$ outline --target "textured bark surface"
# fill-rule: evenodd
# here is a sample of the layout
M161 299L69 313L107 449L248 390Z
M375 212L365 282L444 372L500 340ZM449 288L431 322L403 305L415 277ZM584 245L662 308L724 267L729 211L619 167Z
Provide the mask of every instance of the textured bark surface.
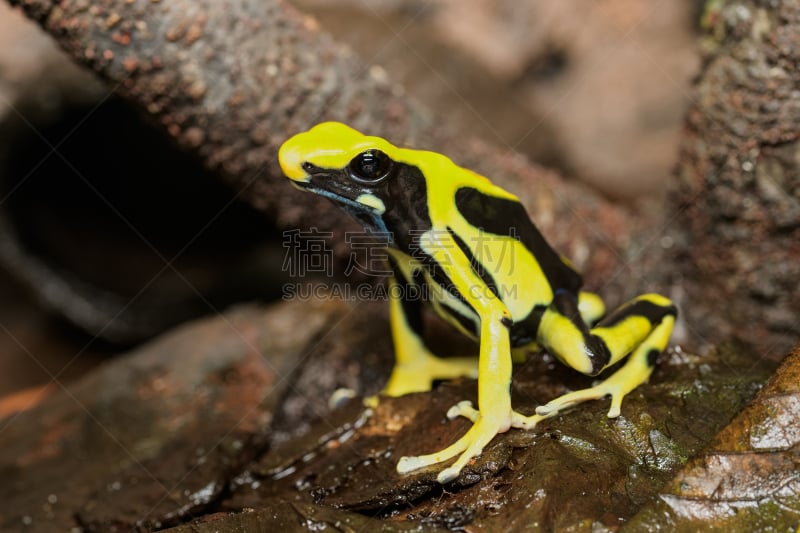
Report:
M306 17L279 0L218 2L210 1L131 2L120 0L58 2L45 0L10 1L21 7L55 37L70 56L94 70L116 90L133 101L181 145L197 155L259 207L271 211L283 226L316 225L335 227L341 216L321 201L311 221L307 210L293 208L297 191L273 184L280 175L276 159L277 149L285 136L326 118L338 118L359 127L381 124L381 129L399 139L421 142L425 126L422 112L394 94L390 85L318 29L314 20Z
M696 84L694 103L690 110L679 162L679 183L671 200L680 217L673 227L676 255L685 260L681 269L683 287L693 304L683 306L694 334L700 338L736 335L756 345L765 357L782 357L800 337L800 283L800 92L800 6L795 1L711 2L705 19L711 33L705 45L709 48L702 74Z

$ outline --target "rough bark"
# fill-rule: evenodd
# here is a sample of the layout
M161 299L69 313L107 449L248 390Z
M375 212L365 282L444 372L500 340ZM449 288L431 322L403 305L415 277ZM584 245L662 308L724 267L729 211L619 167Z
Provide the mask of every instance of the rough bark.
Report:
M446 117L436 117L406 96L381 68L364 64L347 49L336 44L315 22L279 0L136 2L120 0L58 2L51 0L8 0L40 23L75 60L88 66L164 128L185 149L195 154L255 205L271 213L279 227L357 228L326 201L303 194L286 185L275 160L279 144L289 135L322 120L339 120L402 144L442 150L461 163L485 173L522 196L547 235L587 271L602 270L597 277L614 272L620 250L626 248L634 224L627 223L627 215L581 186L563 186L554 174L531 165L503 150L489 147L464 133L448 131ZM596 257L586 252L601 249Z
M46 0L14 0L9 3L19 6L31 17L39 22L75 60L88 66L164 128L183 147L197 154L209 167L216 170L257 205L273 212L286 226L303 222L302 210L287 208L294 203L290 188L271 186L280 173L274 155L285 136L323 118L340 118L361 127L378 124L399 139L420 140L424 130L424 115L413 105L394 94L391 86L318 29L315 22L278 0L217 2L211 1L132 2L120 0L58 2ZM316 224L322 224L330 211L327 207L316 213Z
M705 19L709 32L704 69L694 88L694 104L690 109L679 161L679 182L670 202L679 216L672 228L675 254L686 261L678 264L687 303L684 309L696 337L705 338L735 334L758 346L763 356L782 357L800 335L800 322L797 317L800 301L800 155L800 6L794 1L754 1L711 3Z

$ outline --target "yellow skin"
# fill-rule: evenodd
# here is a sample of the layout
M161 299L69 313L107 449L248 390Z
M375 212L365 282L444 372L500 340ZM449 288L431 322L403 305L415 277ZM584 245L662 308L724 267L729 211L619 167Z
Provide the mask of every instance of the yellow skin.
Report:
M376 233L391 233L390 261L394 274L390 281L400 291L390 291L390 319L397 361L384 393L394 396L430 389L433 380L467 376L478 376L478 409L466 400L449 409L447 417L467 416L474 425L450 447L428 455L401 458L396 468L401 474L457 458L437 478L442 484L455 479L470 460L480 454L495 435L511 428L532 429L538 422L576 404L611 395L610 417L618 417L623 396L650 378L657 355L667 346L677 311L666 297L647 293L632 300L591 328L605 312L600 297L580 290L581 279L568 262L553 252L525 213L517 197L437 153L396 147L380 137L366 136L345 125L329 121L291 138L280 148L279 161L284 173L298 187L328 197ZM593 387L568 393L536 409L536 415L526 416L512 410L510 392L513 347L542 346L569 367L592 376L627 357L627 361L609 377ZM428 289L429 302L437 313L461 331L479 340L480 350L476 368L474 359L439 359L425 347L417 302L402 296L410 286Z

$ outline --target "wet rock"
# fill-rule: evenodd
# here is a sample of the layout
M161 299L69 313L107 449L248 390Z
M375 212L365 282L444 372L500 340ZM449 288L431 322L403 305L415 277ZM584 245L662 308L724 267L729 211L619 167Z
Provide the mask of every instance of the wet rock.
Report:
M455 481L444 486L436 482L437 467L401 476L394 471L399 456L433 452L451 443L470 426L467 420L446 420L446 408L463 399L475 400L475 381L462 380L446 383L432 392L382 400L377 407L368 410L355 400L314 426L309 434L288 442L262 457L249 471L253 477L222 502L220 509L230 511L260 507L279 498L321 507L355 511L393 525L450 528L470 527L492 531L512 530L534 526L548 530L568 528L588 523L613 529L645 505L693 453L702 448L755 393L774 367L770 362L758 361L742 346L727 346L704 358L673 350L658 368L650 383L639 388L624 401L622 415L615 420L606 418L607 401L590 402L540 424L533 432L512 430L495 438L482 455L469 464ZM513 391L514 408L530 414L536 406L569 389L588 385L589 379L554 364L550 358L535 354L515 371Z
M264 449L265 435L277 403L290 383L289 378L310 339L319 334L334 316L343 312L343 305L332 302L292 302L266 308L244 307L218 317L186 325L135 351L109 362L73 385L63 386L35 408L0 421L0 530L46 531L65 530L80 524L91 530L109 531L118 526L126 531L135 526L150 529L190 519L225 493L230 478Z
M800 404L800 351L796 348L749 405L715 437L708 447L686 464L675 477L629 524L625 531L652 531L655 525L668 523L673 531L723 530L728 531L769 531L794 530L797 526L797 510L800 506L800 485L797 480L800 458L800 420L798 415Z
M401 477L395 470L398 457L441 450L469 428L468 420L446 420L446 410L461 399L476 400L475 380L445 382L430 392L383 399L368 409L358 397L330 411L326 403L333 389L343 385L370 392L381 386L388 368L378 353L388 352L389 332L376 325L374 304L295 301L266 309L250 308L185 327L98 370L72 388L58 392L34 410L5 421L0 438L1 528L48 532L56 526L79 526L88 531L153 531L175 526L180 530L247 531L364 529L378 531L429 531L464 528L512 530L533 525L545 529L571 528L583 523L613 529L651 501L693 454L702 449L756 392L775 366L738 346L722 347L706 358L674 349L664 356L650 382L626 397L620 418L606 418L607 401L590 402L540 424L534 431L512 430L496 437L456 480L442 487L435 479L440 468L424 469ZM512 396L514 407L524 414L569 389L584 387L592 382L539 352L515 368ZM363 360L348 359L350 352L368 356Z

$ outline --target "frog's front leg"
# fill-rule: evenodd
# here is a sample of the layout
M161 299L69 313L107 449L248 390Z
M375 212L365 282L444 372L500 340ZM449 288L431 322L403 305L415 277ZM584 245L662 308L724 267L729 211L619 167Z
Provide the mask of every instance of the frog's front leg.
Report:
M553 302L543 315L539 332L540 343L552 354L569 366L588 375L595 375L631 354L623 366L604 381L592 387L566 394L536 409L537 414L544 417L550 417L567 408L585 401L611 396L611 404L607 415L612 418L620 415L621 401L631 391L648 380L654 368L656 358L667 346L674 324L677 311L670 300L658 294L646 294L632 300L601 321L596 327L590 329L581 318L574 295L563 293L556 295Z
M421 243L424 251L428 252L480 319L479 340L480 344L478 388L478 410L473 409L468 402L461 402L447 413L451 417L462 415L473 421L471 428L452 445L436 453L413 457L401 457L396 468L402 474L424 467L439 464L455 457L456 461L437 475L438 482L443 483L453 480L470 460L479 455L496 434L506 431L524 417L513 412L511 406L510 387L512 368L509 331L512 324L511 315L506 307L469 266L469 261L460 251L452 240L443 242L436 239L447 239L432 231Z
M384 395L395 396L430 390L434 381L452 379L459 377L478 377L478 365L476 357L450 358L445 359L435 356L425 345L423 338L422 318L419 298L412 297L417 293L411 290L411 285L401 270L395 268L395 274L389 279L390 315L390 322L395 354L395 365L389 380L383 391Z
M512 364L510 354L509 330L510 318L508 311L498 305L498 309L481 315L478 397L478 410L473 409L468 402L461 402L447 413L450 418L461 415L468 416L473 422L472 427L455 443L436 453L421 456L401 458L397 466L398 473L406 473L424 467L441 463L459 455L453 464L441 472L437 478L440 483L445 483L454 479L471 459L479 455L496 434L506 431L512 426L513 418L509 388L511 377Z

